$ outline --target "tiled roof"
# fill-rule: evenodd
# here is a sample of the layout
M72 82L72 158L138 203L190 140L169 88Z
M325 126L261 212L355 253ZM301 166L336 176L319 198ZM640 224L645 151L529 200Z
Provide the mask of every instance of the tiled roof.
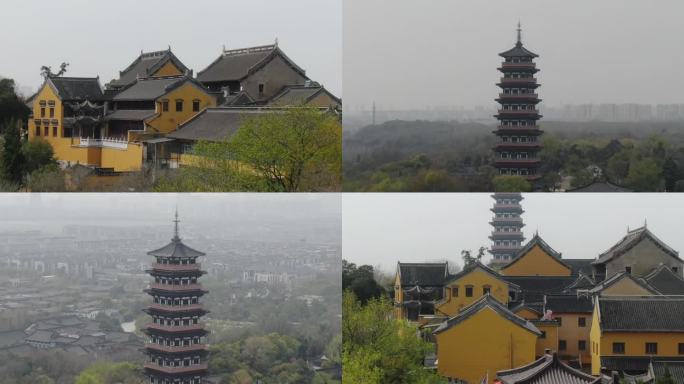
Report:
M170 243L163 247L153 251L148 252L147 254L152 256L161 257L177 257L181 258L194 257L204 256L205 253L195 250L187 246L178 238L174 238Z
M220 141L226 140L232 137L239 129L246 118L267 113L280 113L269 110L259 109L218 107L216 108L207 108L189 120L181 124L177 130L166 137L183 140L197 140Z
M522 292L519 300L523 300L528 303L542 303L544 295L553 294L562 294L565 288L575 280L575 277L571 276L503 276L504 279L520 287Z
M661 264L661 265L645 276L644 279L648 284L656 289L661 293L665 295L684 295L684 278L678 273L676 273L668 266Z
M595 283L592 278L582 273L582 274L578 275L575 281L574 281L564 289L564 291L573 292L579 289L589 289L594 287Z
M163 65L170 61L180 69L182 73L188 72L189 70L169 49L167 50L143 53L130 64L127 68L120 72L120 78L113 80L107 85L110 87L122 87L130 84L138 78L145 78L150 76Z
M515 47L499 54L499 56L504 57L538 57L538 55L530 51L523 47L522 43L518 42Z
M623 187L607 182L594 181L590 184L584 186L566 190L566 192L632 192L632 190L627 188Z
M448 263L403 263L399 262L397 267L400 275L401 286L412 286L416 285L425 286L443 286L447 280L448 274Z
M658 291L641 278L637 278L626 272L622 271L623 272L618 272L607 278L588 291L594 293L599 293L620 281L624 279L628 279L632 281L641 287L655 295L661 294Z
M602 264L616 257L618 257L631 249L642 241L647 240L651 241L669 255L680 261L682 261L679 257L678 252L666 245L644 226L628 232L621 240L606 251L599 255L598 259L592 263L595 264Z
M322 93L327 94L338 103L342 102L338 98L328 91L323 87L319 85L310 86L304 85L289 85L284 87L281 91L275 94L266 104L285 105L304 105L312 99Z
M637 296L635 297L602 297L598 299L599 305L601 330L605 332L616 331L667 332L684 332L684 297L650 296Z
M146 78L137 80L113 97L113 101L146 101L155 100L189 79L189 78L181 76L176 77Z
M589 375L579 370L575 369L560 361L555 353L550 355L548 353L537 360L529 364L512 369L497 372L497 378L505 384L585 384L600 383L600 378Z
M563 262L567 265L571 267L573 275L577 275L582 274L588 276L592 275L593 268L592 267L592 263L595 259L563 259Z
M545 309L550 310L554 313L593 313L593 300L589 297L582 297L575 295L546 295L545 300Z
M220 56L206 68L197 74L197 79L204 83L211 82L238 81L243 79L266 64L273 58L277 56L281 57L296 71L305 77L305 71L298 66L291 60L279 49L277 45L262 46L230 50L224 50Z
M659 363L662 361L671 364L675 362L680 364L684 363L684 357L645 356L635 357L637 356L601 356L601 367L606 369L604 371L617 371L640 372L644 372L649 369L649 365L652 360L654 364Z
M155 115L155 110L117 110L106 116L106 120L118 120L135 121L139 121L144 120L150 117Z
M442 323L433 333L440 333L467 319L485 308L490 308L505 318L519 326L537 335L541 335L541 331L529 321L513 313L504 305L490 295L486 294L476 301L461 310L458 314Z
M46 80L53 85L62 101L84 101L82 100L99 101L104 100L104 96L99 82L99 78L64 77L51 77Z

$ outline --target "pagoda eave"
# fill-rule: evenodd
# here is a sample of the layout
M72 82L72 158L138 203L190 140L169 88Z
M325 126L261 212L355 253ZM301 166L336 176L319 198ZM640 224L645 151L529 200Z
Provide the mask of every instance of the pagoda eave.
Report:
M154 371L170 375L185 374L189 375L195 373L199 373L204 374L208 369L208 364L199 364L181 367L166 367L162 366L152 363L145 363L143 368L147 371Z
M199 354L203 355L208 353L208 346L205 344L197 344L189 346L164 346L152 343L145 345L145 350L157 354L162 355L169 354L167 355L190 354Z

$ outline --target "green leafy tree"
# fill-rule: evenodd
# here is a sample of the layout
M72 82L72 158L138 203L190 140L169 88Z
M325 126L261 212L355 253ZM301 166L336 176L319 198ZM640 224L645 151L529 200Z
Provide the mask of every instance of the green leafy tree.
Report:
M571 186L575 188L585 186L592 183L595 180L592 174L587 168L583 168L576 171L572 174Z
M22 146L22 153L25 160L24 171L28 174L47 166L56 166L57 164L54 158L54 152L52 146L47 141L35 138L34 139L24 142Z
M91 365L80 373L75 380L75 384L143 384L144 380L141 374L142 367L132 363L125 362L121 363L103 362L98 362Z
M630 165L628 176L625 181L627 185L637 191L662 191L664 182L662 178L662 168L658 166L657 162L653 159L649 158L638 160L634 160Z
M631 155L629 150L626 149L619 152L614 155L608 160L607 167L606 171L609 179L614 182L620 184L625 180L629 172L630 162Z
M503 175L495 176L492 182L494 187L494 191L499 192L529 192L532 190L532 186L524 177L520 176Z
M4 146L2 155L3 177L9 182L17 184L21 184L23 180L23 176L25 159L22 150L21 140L18 122L15 120L11 120L5 125L4 134Z
M32 192L65 192L67 191L64 174L56 165L48 165L34 171L28 176L27 188Z
M249 166L264 179L270 190L291 192L302 191L327 191L339 189L341 169L341 151L342 129L337 116L321 113L318 109L302 107L290 109L284 113L270 113L247 119L231 140L232 148L238 161Z
M385 298L371 299L364 307L351 292L347 291L343 295L343 316L342 320L343 340L343 383L377 384L382 383L441 383L445 382L432 372L424 369L422 362L426 354L432 351L432 346L418 336L418 329L405 321L391 318L392 304Z
M4 127L11 121L25 121L29 115L30 110L23 101L16 93L14 80L10 79L0 79L0 133L2 133Z

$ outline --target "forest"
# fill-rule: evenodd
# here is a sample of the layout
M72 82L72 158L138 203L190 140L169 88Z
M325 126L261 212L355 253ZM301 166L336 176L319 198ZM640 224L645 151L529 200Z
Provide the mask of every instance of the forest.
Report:
M496 177L496 171L491 164L496 137L492 133L494 126L475 123L418 121L391 121L378 125L365 127L354 133L345 133L343 147L344 191L443 191L476 192L498 190L527 191L533 187L524 182L514 182ZM623 123L592 122L578 123L549 121L541 123L543 149L540 154L542 160L543 190L556 191L586 186L594 181L606 181L636 191L684 191L684 123L645 122Z

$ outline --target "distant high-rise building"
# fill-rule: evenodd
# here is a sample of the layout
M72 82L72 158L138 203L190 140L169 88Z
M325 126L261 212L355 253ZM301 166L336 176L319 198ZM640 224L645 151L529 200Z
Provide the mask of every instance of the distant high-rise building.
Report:
M200 298L207 293L197 281L204 273L196 258L206 255L183 244L178 234L178 215L176 212L174 236L169 245L147 253L156 258L147 273L155 279L145 291L153 298L153 303L144 310L152 317L152 322L146 325L143 330L149 337L144 347L149 360L143 365L148 383L159 384L202 384L208 368L206 361L207 349L205 338L207 333L200 321L201 317L207 313L200 302Z
M496 100L501 106L496 117L500 122L495 133L500 139L494 149L495 155L494 165L501 175L520 175L525 177L529 180L536 180L542 176L537 172L541 162L538 156L541 146L539 137L543 134L536 122L542 117L537 108L537 104L541 101L538 97L536 90L540 85L534 76L538 69L533 61L538 55L524 48L521 39L521 29L518 23L517 43L514 48L499 54L505 60L498 70L502 72L503 76L497 85L503 89Z
M490 238L492 242L489 252L492 256L491 265L509 263L521 248L525 239L521 229L524 225L521 215L524 212L521 205L523 198L520 193L496 193L491 196L495 201L491 211L495 214L490 224L493 228Z

